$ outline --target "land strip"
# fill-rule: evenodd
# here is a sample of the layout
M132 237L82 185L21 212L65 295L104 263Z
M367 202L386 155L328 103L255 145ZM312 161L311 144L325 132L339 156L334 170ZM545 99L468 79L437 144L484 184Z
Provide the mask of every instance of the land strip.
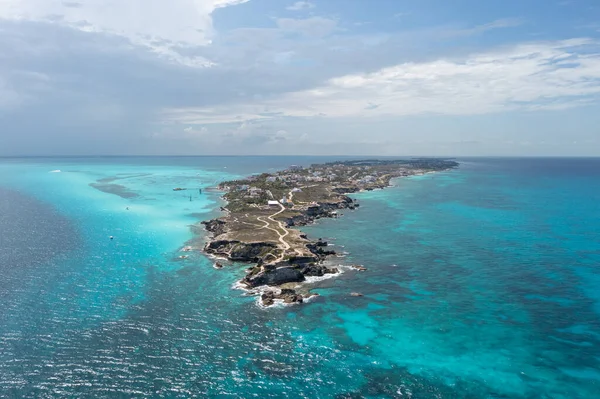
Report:
M367 160L338 162L314 165L308 167L292 166L280 172L254 175L241 180L222 182L218 188L226 193L222 196L227 202L225 216L202 223L212 236L204 248L206 253L226 258L232 261L252 263L241 283L248 288L267 286L272 287L261 295L263 305L271 305L278 299L287 303L302 302L306 296L289 287L291 283L300 283L310 276L321 276L338 273L337 269L323 265L324 259L335 252L327 249L328 243L320 239L311 240L295 227L306 225L324 217L339 217L343 209L355 209L360 205L346 194L367 190L381 189L389 186L391 179L451 169L459 166L455 161L440 159L411 159L407 160Z

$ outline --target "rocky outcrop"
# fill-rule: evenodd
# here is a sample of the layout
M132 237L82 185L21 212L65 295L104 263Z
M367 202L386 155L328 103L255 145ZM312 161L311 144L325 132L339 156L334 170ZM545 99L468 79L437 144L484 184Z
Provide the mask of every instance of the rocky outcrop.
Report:
M225 233L226 231L226 222L222 220L218 219L211 219L213 220L205 221L200 222L205 226L206 230L212 233L215 237Z
M342 209L355 209L360 205L351 198L344 195L339 195L337 201L319 203L308 207L300 214L290 217L285 220L287 227L308 225L318 219L328 217L336 217L336 211Z
M302 271L303 276L311 276L320 277L326 274L336 274L340 271L336 268L329 268L323 265L319 264L311 263L313 264L307 264L303 266Z
M251 288L265 285L274 286L278 286L286 283L295 282L301 282L306 280L301 270L291 266L280 267L274 266L264 266L257 266L240 282Z
M270 306L274 304L276 299L284 300L282 301L287 304L298 303L303 303L303 296L299 294L293 289L282 289L278 292L274 291L268 291L262 294L261 297L262 304L265 306Z
M307 248L321 260L327 257L328 256L334 255L337 253L333 250L324 249L328 247L327 246L319 245L318 241L317 243L310 243L306 245Z

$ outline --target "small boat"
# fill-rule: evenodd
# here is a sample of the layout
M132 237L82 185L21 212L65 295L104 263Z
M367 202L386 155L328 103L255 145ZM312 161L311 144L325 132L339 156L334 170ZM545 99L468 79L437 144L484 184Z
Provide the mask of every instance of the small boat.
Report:
M172 191L182 191L186 190L185 188L177 187L172 189L174 190Z

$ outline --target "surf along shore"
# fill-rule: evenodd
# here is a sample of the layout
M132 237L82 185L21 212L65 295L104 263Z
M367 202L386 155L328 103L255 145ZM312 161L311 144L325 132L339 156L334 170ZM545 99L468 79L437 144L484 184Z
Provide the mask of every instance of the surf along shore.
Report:
M223 199L228 203L220 209L226 213L223 217L201 222L211 235L204 247L204 253L236 263L250 263L246 276L239 282L240 286L260 293L262 306L270 306L278 302L288 303L300 303L314 295L300 285L309 278L334 275L340 272L339 268L325 266L324 261L328 256L335 255L335 251L328 249L328 243L320 239L314 240L310 239L295 227L306 225L324 217L330 218L341 216L344 209L356 209L360 205L346 194L389 187L391 179L452 169L458 166L458 162L442 159L413 159L409 160L372 160L346 161L312 165L308 167L292 166L282 171L251 176L241 180L229 181L219 184L218 189L225 192ZM220 268L224 265L217 260L215 267ZM361 266L351 266L359 270L367 270Z

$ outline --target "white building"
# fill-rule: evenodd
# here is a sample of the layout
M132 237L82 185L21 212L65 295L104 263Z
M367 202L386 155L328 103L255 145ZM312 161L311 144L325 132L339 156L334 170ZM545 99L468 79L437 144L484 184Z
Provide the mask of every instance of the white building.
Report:
M279 202L274 200L270 200L266 203L270 206L278 206L279 204Z

